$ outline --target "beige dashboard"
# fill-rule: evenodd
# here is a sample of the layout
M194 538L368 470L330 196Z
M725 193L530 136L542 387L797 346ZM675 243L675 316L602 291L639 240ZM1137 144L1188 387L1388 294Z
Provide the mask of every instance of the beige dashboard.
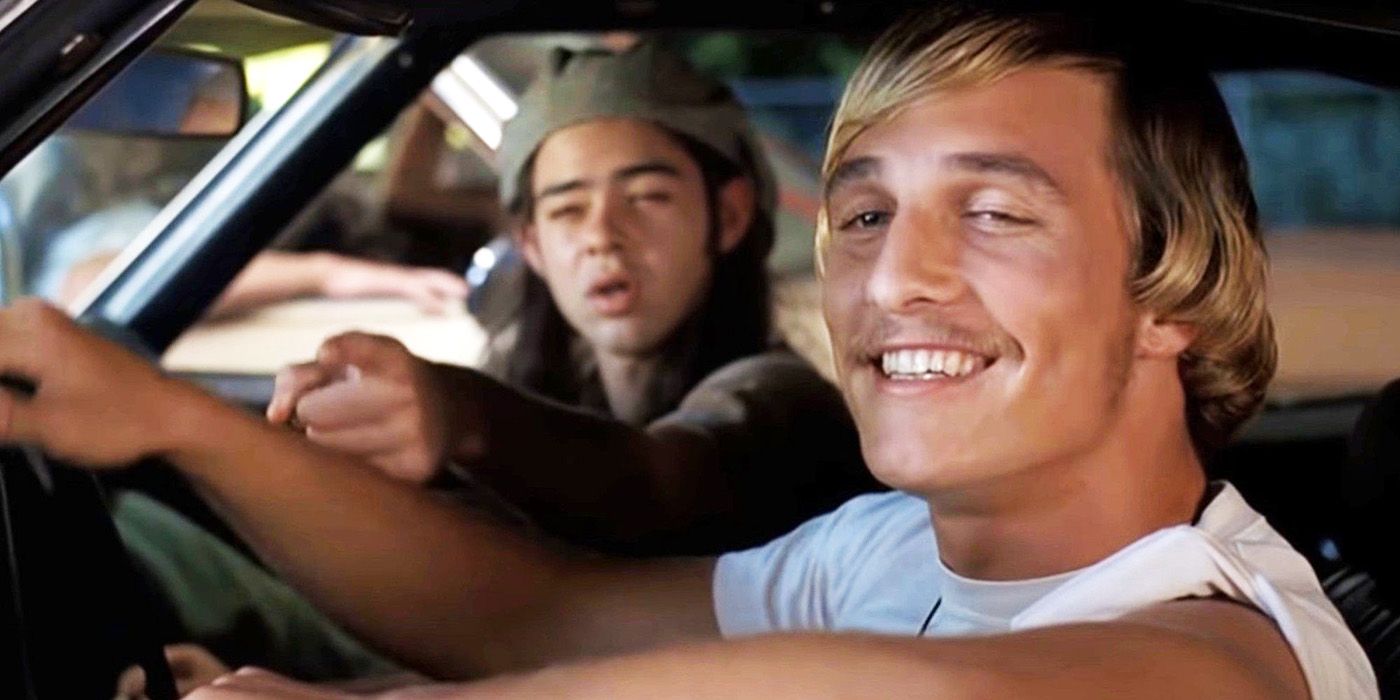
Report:
M463 308L444 315L428 315L406 300L340 300L306 299L275 304L238 317L200 323L182 336L161 358L164 368L177 372L217 372L239 374L273 374L287 364L312 360L319 344L330 336L353 330L390 335L399 339L415 354L436 361L468 366L477 362L485 344L485 332Z

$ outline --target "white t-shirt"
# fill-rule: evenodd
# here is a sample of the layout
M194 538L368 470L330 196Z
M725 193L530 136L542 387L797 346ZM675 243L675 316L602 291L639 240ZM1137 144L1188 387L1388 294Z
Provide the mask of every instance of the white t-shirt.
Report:
M899 492L862 496L762 547L724 555L718 561L713 584L717 619L725 637L800 630L858 631L915 636L933 612L926 634L942 636L1007 632L1063 623L1109 620L1155 604L1190 597L1225 596L1257 608L1274 619L1299 661L1315 698L1378 698L1375 676L1361 648L1323 592L1309 564L1229 484L1223 484L1195 524L1160 529L1085 569L1044 578L1020 581L976 581L948 572L939 558L927 504L920 498Z

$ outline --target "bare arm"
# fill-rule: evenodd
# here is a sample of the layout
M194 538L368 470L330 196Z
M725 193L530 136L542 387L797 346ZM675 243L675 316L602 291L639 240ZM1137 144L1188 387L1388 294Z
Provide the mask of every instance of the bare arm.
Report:
M409 267L357 259L332 253L264 251L253 258L212 305L206 315L213 318L241 313L269 304L303 297L320 296L335 298L387 296L408 298L429 312L441 312L453 303L460 303L467 295L466 282L458 276L442 270ZM117 253L107 253L90 258L74 266L65 279L60 294L60 302L66 305L73 303L116 257Z
M695 385L676 409L641 430L618 422L602 420L523 395L513 404L503 395L509 390L485 378L456 370L460 396L481 396L489 409L478 422L484 449L473 455L478 439L468 430L468 444L457 444L457 455L477 477L562 532L590 534L603 544L633 551L729 551L762 544L864 492L881 488L864 466L854 425L836 388L794 354L776 351L732 362Z
M326 278L334 262L332 256L315 253L296 253L264 251L253 258L228 286L206 313L206 317L215 318L243 313L272 303L322 294Z
M207 407L198 410L200 433L181 440L166 454L215 503L260 555L328 613L389 653L430 674L451 677L532 667L563 659L642 648L668 641L717 635L709 590L712 563L701 559L621 564L554 551L511 530L473 517L422 492L390 480L344 456L311 447L293 435L258 423L222 405L191 399ZM207 438L210 433L222 436L217 445Z
M722 465L712 437L678 427L636 428L521 393L475 371L439 365L434 368L453 398L459 418L451 448L453 458L470 470L473 477L487 484L527 512L548 529L608 547L646 550L648 541L672 539L703 522L721 523L724 515L737 511L735 488Z
M1309 697L1306 682L1281 634L1264 615L1227 601L1182 601L1147 610L1120 621L1068 625L1012 634L969 638L919 639L858 635L779 635L726 643L695 644L650 653L560 667L529 675L501 678L469 686L410 689L388 695L395 700L490 697L649 698L653 697L793 699L859 697L1005 698L1162 698L1211 697L1249 699Z
M27 302L0 312L0 372L25 377L39 388L29 399L0 390L0 441L36 443L55 456L80 464L122 464L143 456L164 456L202 490L259 553L316 604L370 642L428 674L453 678L532 667L558 660L638 649L679 640L713 638L717 633L710 593L710 560L672 560L647 563L618 562L555 551L384 476L356 460L311 445L293 433L258 421L185 383L170 379L120 348L81 329L55 309Z
M276 423L296 415L314 441L344 452L362 455L395 477L420 484L431 479L449 457L550 530L597 547L634 553L662 551L723 551L759 544L877 484L864 468L853 426L835 389L793 355L749 359L721 371L695 388L677 411L644 429L602 418L522 392L472 370L422 361L390 338L351 333L327 340L314 362L286 369L267 414Z
M989 698L1037 698L1079 700L1102 698L1225 698L1249 700L1308 698L1310 690L1287 645L1269 620L1256 612L1225 601L1188 601L1164 604L1114 622L1072 624L1019 633L966 638L924 639L861 635L773 635L734 642L689 644L648 653L581 663L466 685L405 688L378 696L383 700L460 700L552 697L621 699L666 697L783 700L864 697L923 697L953 700ZM246 669L190 696L199 700L234 698L329 698L313 688L260 671Z
M708 438L676 429L645 431L524 394L470 369L424 363L392 339L349 333L327 341L319 355L335 359L290 368L279 375L277 395L267 410L272 422L288 422L294 414L312 440L341 452L365 456L392 477L421 484L437 476L445 459L452 459L525 511L547 529L596 546L634 551L691 526L700 514L733 512L732 489Z

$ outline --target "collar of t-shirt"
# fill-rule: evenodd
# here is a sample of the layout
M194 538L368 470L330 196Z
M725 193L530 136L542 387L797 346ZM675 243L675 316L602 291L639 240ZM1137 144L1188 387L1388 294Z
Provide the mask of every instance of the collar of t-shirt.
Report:
M958 635L1004 632L1010 630L1011 620L1018 614L1068 580L1079 574L1079 570L1039 578L1008 581L994 581L970 579L951 572L940 559L939 564L941 579L940 594L942 599L928 601L934 617L930 620L929 634Z
M1010 630L1013 618L1066 582L1093 567L1089 567L1044 577L1009 581L994 581L973 579L961 576L951 571L940 558L938 564L941 578L940 597L929 601L932 617L929 622L928 633L940 635L959 635L1006 632ZM1223 482L1215 482L1208 485L1192 524L1197 524L1208 507L1222 490Z

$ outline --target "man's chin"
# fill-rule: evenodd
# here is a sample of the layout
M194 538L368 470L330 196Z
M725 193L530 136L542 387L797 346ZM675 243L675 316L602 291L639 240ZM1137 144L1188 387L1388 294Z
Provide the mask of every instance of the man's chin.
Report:
M863 441L863 453L873 476L882 483L893 488L923 495L966 489L988 479L997 468L979 459L971 459L973 446L961 441L930 441L908 435L900 436L893 435L883 439L877 436Z
M593 327L584 335L596 351L620 357L646 358L659 353L665 338L656 338L654 333L650 333L640 324L630 320L608 320Z

